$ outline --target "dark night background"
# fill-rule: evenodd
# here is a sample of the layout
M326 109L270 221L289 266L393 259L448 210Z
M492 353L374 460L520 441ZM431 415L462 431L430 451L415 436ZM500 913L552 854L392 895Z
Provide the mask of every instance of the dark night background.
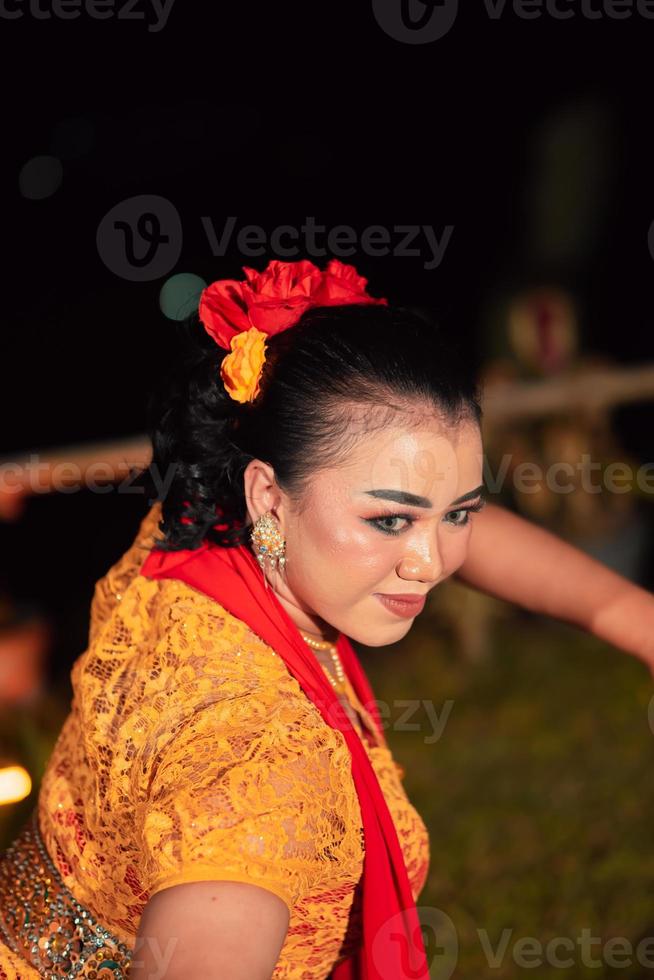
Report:
M494 22L480 4L467 6L448 35L432 43L409 46L382 32L368 4L192 6L177 0L162 31L150 33L144 20L37 20L29 14L1 23L4 46L3 234L5 243L1 378L3 457L85 441L140 433L149 384L168 363L174 326L159 310L158 295L166 276L147 282L130 282L107 269L96 248L97 225L114 204L138 194L158 194L170 200L182 218L183 244L174 272L194 272L206 280L240 276L243 264L263 268L266 260L240 256L233 244L223 258L212 256L199 216L210 215L218 228L231 215L269 230L282 223L300 224L308 214L321 224L455 226L441 265L425 271L422 257L374 258L358 252L350 258L377 294L430 306L460 337L477 363L486 353L485 310L495 292L550 281L570 290L580 304L583 345L626 365L651 360L652 261L646 239L654 215L651 138L651 57L654 23L635 15L630 19L523 20L510 11ZM0 526L3 582L19 600L38 603L55 617L58 633L53 668L69 663L84 646L87 604L95 581L128 545L145 504L142 496L81 492L33 497L20 524ZM573 261L564 248L541 255L527 243L529 189L540 168L537 132L547 119L581 105L602 113L607 134L595 160L592 145L581 166L605 172L600 208L594 208L588 244ZM58 156L64 169L61 185L45 199L28 199L20 192L19 175L26 161L43 153ZM645 462L649 459L652 407L647 403L618 409L614 418L622 443Z

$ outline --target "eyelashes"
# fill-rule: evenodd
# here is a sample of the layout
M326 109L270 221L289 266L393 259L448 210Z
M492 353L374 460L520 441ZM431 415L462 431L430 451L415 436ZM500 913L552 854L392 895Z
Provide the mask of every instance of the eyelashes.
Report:
M371 518L365 518L366 522L385 534L396 536L414 524L416 519L413 515L401 513L395 514L386 514ZM449 514L460 514L464 515L463 519L454 521L448 521L453 527L466 527L471 521L470 514L481 511L487 502L483 498L470 506L450 511ZM392 529L382 524L385 521L399 520L398 519L409 521L407 527L399 529Z

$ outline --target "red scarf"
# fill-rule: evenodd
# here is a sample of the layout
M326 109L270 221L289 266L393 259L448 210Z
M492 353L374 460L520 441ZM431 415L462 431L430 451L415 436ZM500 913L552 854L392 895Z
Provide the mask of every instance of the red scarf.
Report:
M213 598L224 608L243 622L281 657L306 694L319 710L326 722L343 733L351 754L353 776L362 815L365 849L362 879L362 944L356 954L334 968L331 976L337 980L430 980L419 920L395 826L376 775L364 747L318 662L272 589L265 587L263 574L254 555L246 546L224 548L205 541L199 548L171 552L157 551L155 546L141 568L141 574L149 578L171 578L179 580ZM359 699L370 711L384 743L381 721L370 685L351 644L344 634L339 634L337 649L347 675Z

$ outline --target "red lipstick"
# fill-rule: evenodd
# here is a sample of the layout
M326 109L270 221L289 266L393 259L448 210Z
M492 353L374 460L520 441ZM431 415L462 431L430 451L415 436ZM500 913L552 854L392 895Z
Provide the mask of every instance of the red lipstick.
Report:
M410 594L388 594L374 593L374 595L381 603L386 608L393 613L402 617L409 618L413 617L420 613L424 607L426 599L426 595Z

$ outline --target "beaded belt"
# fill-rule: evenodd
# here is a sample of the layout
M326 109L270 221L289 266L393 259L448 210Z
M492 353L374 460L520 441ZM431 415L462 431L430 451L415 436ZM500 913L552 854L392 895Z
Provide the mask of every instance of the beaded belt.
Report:
M94 919L89 910L76 901L64 884L46 849L39 830L37 807L20 834L5 852L0 854L0 939L48 980L61 977L95 978L99 980L127 980L131 954L130 950Z

